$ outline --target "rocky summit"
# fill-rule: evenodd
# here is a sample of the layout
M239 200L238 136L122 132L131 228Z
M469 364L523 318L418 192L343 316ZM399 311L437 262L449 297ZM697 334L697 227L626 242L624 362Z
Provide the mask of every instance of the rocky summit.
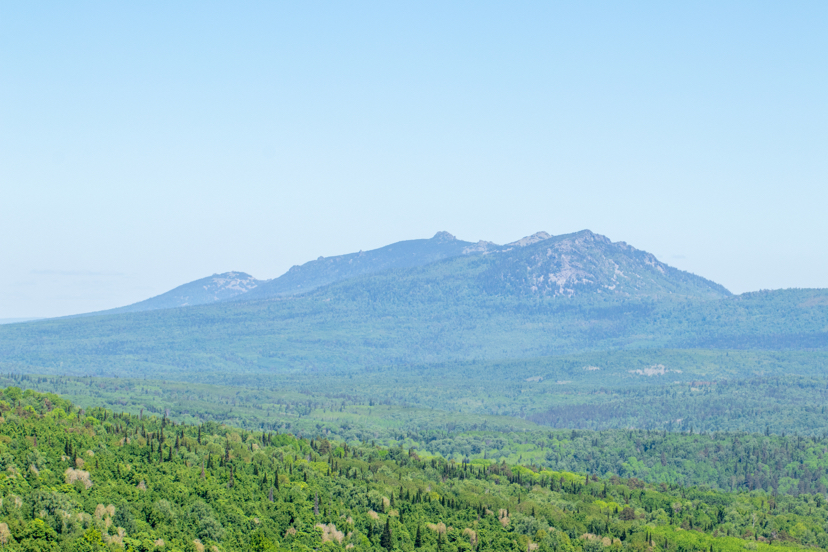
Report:
M589 294L600 294L621 297L651 297L676 295L700 298L719 298L731 295L723 286L698 276L674 268L661 262L652 254L637 249L624 242L613 242L605 236L586 230L572 234L555 236L540 232L507 245L486 261L491 265L482 276L489 292L513 293L549 296L571 296Z
M602 235L584 230L576 233L557 236L541 231L504 245L482 240L476 243L460 240L448 232L437 232L432 238L402 241L378 249L316 259L293 267L281 276L270 280L258 280L244 272L231 272L215 275L185 284L165 293L138 303L105 312L118 313L174 308L228 301L253 301L304 294L328 285L392 271L420 270L414 278L429 277L434 270L454 280L466 280L466 285L486 294L529 295L548 297L606 297L621 298L666 297L719 298L731 295L724 287L698 276L679 270L661 262L652 254L637 249L622 241L614 242ZM466 261L475 258L473 269Z
M181 285L165 293L137 303L105 312L110 314L156 310L200 305L227 300L255 289L262 282L243 272L227 272L221 274L217 274Z

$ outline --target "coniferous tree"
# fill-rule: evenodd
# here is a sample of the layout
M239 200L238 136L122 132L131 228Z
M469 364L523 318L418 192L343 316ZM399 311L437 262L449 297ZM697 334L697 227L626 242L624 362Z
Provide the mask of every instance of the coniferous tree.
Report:
M391 550L393 547L393 541L392 532L390 526L390 516L386 518L386 522L385 527L381 536L380 545L387 550Z

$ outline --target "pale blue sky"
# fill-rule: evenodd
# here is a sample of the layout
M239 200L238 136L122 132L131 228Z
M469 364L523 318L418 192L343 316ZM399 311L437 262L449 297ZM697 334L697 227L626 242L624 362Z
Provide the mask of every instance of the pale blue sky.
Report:
M0 318L52 316L121 306L216 272L239 270L269 279L304 261L448 231L463 239L507 242L542 229L557 235L587 228L652 252L669 264L709 277L736 292L766 288L828 286L828 2L768 2L734 2L405 3L5 2L0 9Z

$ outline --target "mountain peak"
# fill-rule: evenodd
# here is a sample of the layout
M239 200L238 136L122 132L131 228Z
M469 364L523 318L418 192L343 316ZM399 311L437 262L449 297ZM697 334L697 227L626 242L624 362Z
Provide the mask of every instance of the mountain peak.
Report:
M481 276L489 293L525 294L542 296L647 297L670 295L693 297L719 298L728 296L729 292L720 285L661 263L651 254L634 248L623 242L613 243L608 237L585 230L570 234L550 237L546 232L540 232L507 245Z
M247 273L236 271L231 271L210 276L184 284L160 295L127 306L101 312L110 314L147 311L208 304L229 299L248 292L263 283Z
M256 287L260 283L254 277L246 273L233 271L219 274L215 274L209 278L198 281L201 286L207 293L215 296L215 300L219 300L225 296L232 296L246 292Z
M433 236L432 240L445 241L454 241L458 238L446 231L439 231Z
M255 279L251 275L244 272L236 271L231 271L223 273L214 273L210 278L227 279Z

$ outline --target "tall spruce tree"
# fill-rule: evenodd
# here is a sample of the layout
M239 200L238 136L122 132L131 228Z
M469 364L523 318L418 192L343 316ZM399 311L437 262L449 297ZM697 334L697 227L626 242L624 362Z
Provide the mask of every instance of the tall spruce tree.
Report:
M392 532L390 526L390 515L386 519L386 524L380 539L380 545L387 550L391 550L393 547L393 541Z

